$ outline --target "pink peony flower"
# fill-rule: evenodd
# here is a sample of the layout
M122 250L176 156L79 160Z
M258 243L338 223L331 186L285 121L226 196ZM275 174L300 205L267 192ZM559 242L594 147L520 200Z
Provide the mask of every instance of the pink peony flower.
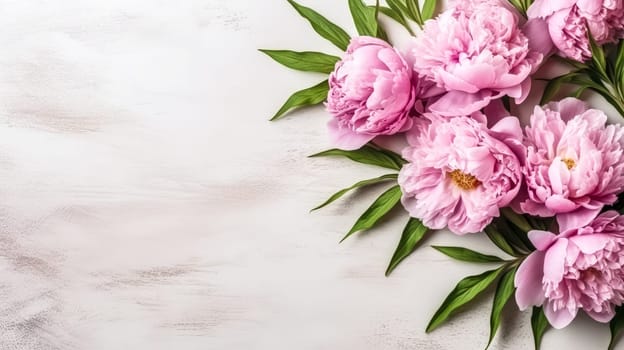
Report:
M398 51L382 40L370 37L357 37L352 40L343 59L337 63L334 72L330 75L329 82L330 89L327 102L327 110L334 116L328 125L330 138L335 147L347 150L358 149L378 135L391 135L406 131L412 127L412 119L409 114L414 104L416 90L412 84L412 71Z
M615 306L621 305L624 300L624 218L615 211L608 211L594 218L567 216L565 219L558 217L560 235L545 231L529 231L529 238L537 249L526 258L519 267L515 277L516 299L519 308L523 310L531 306L543 306L545 316L554 328L560 329L568 325L575 317L580 309L584 310L588 315L597 321L605 323L613 319Z
M587 30L589 28L594 39L600 44L613 42L623 34L622 27L624 23L624 8L622 0L536 0L528 9L527 14L530 19L541 19L547 22L550 36L554 44L558 49L561 56L570 58L582 62L591 58L591 53Z
M624 187L624 129L618 125L606 125L607 116L599 110L590 109L581 101L570 97L559 102L549 104L543 107L536 107L526 130L526 159L523 168L527 192L520 195L514 207L518 211L534 215L547 217L562 213L577 213L587 210L586 216L595 216L605 204L613 204Z
M488 105L490 101L506 95L515 98L518 103L524 101L530 90L531 82L530 75L537 69L543 58L543 53L531 46L529 40L519 27L519 19L516 13L496 0L487 1L458 2L456 6L444 12L438 18L426 22L422 33L415 37L412 50L414 69L422 79L433 82L444 91L440 98L429 106L430 110L437 114L445 116L468 115Z
M522 134L518 119L514 117L503 118L490 129L487 128L484 115L478 112L469 117L465 116L446 118L430 114L425 115L431 121L419 120L417 127L419 134L408 137L411 146L403 150L403 157L410 162L401 169L398 181L403 192L402 203L411 216L421 219L425 225L433 229L441 229L447 227L457 235L482 231L499 213L499 208L508 205L517 194L522 181L521 166L514 150L521 142Z

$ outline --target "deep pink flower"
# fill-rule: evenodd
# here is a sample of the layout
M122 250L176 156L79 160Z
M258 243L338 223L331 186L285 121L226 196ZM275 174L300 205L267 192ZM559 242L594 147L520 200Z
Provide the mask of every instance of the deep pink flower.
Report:
M537 69L543 58L543 54L529 43L529 40L519 27L519 19L517 13L497 1L485 1L457 2L456 6L444 12L437 18L426 22L422 33L416 36L413 42L412 52L415 70L422 79L433 82L445 92L428 108L437 114L445 116L468 115L488 105L490 101L506 95L515 98L519 104L528 96L531 84L530 75Z
M587 30L588 26L594 39L600 44L614 41L622 36L622 27L624 23L624 8L622 0L536 0L529 8L527 12L529 19L543 19L548 25L548 31L554 44L558 49L561 56L583 62L592 57L590 47Z
M329 82L330 90L327 102L327 110L334 116L328 124L331 141L336 147L347 150L358 149L378 135L391 135L405 131L413 127L410 112L414 104L415 96L415 89L412 83L412 70L398 51L380 39L362 36L352 40L343 59L337 63L334 72L330 75Z
M618 194L624 190L624 129L618 125L606 125L607 117L603 112L593 109L588 109L584 102L573 98L568 98L558 102L549 104L543 107L536 107L526 130L526 159L523 168L527 191L519 196L515 210L534 215L547 217L562 213L572 213L580 211L591 211L594 215L606 204L615 203Z
M482 231L491 220L499 215L499 208L508 205L516 195L522 182L521 165L513 149L521 143L522 133L518 119L514 117L503 118L489 130L486 124L485 116L478 112L469 117L463 116L448 118L426 114L429 121L423 120L418 122L416 135L411 135L407 138L411 145L403 151L403 157L409 161L400 172L398 180L403 193L402 203L411 216L422 220L425 225L433 229L441 229L447 227L457 235Z
M608 211L595 218L576 216L558 217L560 235L545 231L529 231L529 238L537 249L526 258L519 267L515 279L517 305L523 310L531 306L543 306L544 312L551 325L558 329L565 327L574 319L580 309L584 310L588 315L597 321L607 323L613 318L615 306L621 305L624 300L624 217L615 211Z

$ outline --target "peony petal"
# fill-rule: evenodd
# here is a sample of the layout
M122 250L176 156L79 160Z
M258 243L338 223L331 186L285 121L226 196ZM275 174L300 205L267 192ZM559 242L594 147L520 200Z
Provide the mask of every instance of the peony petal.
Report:
M585 254L592 254L604 248L611 238L607 235L603 234L592 234L588 235L575 236L570 238L569 237L569 241L575 245Z
M549 35L543 35L548 32L548 26L547 22L541 19L537 18L532 18L534 19L529 19L523 28L523 31L529 40L529 47L534 50L540 53L544 56L549 56L553 52L554 46L552 40Z
M497 99L491 101L483 110L487 117L488 123L488 127L496 124L504 118L510 116L510 112L506 109L501 99ZM522 131L520 131L520 135L522 135Z
M360 148L373 139L375 135L357 133L345 126L341 126L338 120L332 118L328 123L328 133L331 143L336 147L343 150L354 150Z
M542 281L545 253L537 251L529 255L522 263L519 267L515 276L514 283L517 288L515 295L517 304L521 310L524 310L531 306L541 306L544 300L544 292L542 286Z
M542 18L547 17L551 15L556 11L564 9L571 7L575 4L576 0L536 0L532 4L527 11L528 18Z
M493 125L491 129L492 131L503 135L508 138L522 140L523 135L519 120L517 117L507 117L502 119L494 125Z
M477 93L473 94L457 91L451 91L441 96L436 102L429 106L429 110L442 116L458 116L469 115L488 105L491 99L491 94L488 92L481 91Z
M528 233L528 237L535 247L540 251L544 251L548 249L557 237L554 233L547 231L537 230L533 230Z
M546 251L544 261L544 280L557 283L561 281L563 277L564 271L564 265L568 243L568 240L565 238L560 238Z
M556 218L559 226L559 232L562 234L570 230L575 230L589 225L600 212L601 209L595 209L591 210L589 209L581 208L573 212L569 213L558 214Z
M562 100L558 102L549 103L546 107L554 111L558 111L561 115L562 120L566 123L572 119L576 116L583 114L588 108L588 104L581 100L574 98L570 97Z
M607 323L611 321L615 315L615 312L613 308L609 308L600 312L596 312L592 310L585 310L585 311L590 317L598 322L605 323Z
M551 325L556 329L561 329L569 325L576 316L578 312L578 309L569 310L569 309L565 307L557 310L554 309L552 302L547 302L544 306L543 310L546 317Z
M546 199L545 204L548 209L550 209L556 213L565 213L570 212L578 208L578 205L572 201L566 198L561 195L553 195Z

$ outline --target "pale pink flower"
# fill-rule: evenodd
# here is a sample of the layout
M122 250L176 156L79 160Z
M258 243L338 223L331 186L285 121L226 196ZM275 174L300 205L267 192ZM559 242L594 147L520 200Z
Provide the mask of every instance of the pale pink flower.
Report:
M547 217L563 213L577 213L581 211L589 211L582 215L593 216L605 205L615 203L618 194L624 190L624 129L618 125L606 125L607 117L602 111L587 108L584 102L573 98L568 98L558 102L552 103L542 107L536 107L526 130L526 158L523 170L527 189L518 198L518 202L514 206L517 211L539 216Z
M445 92L428 107L434 113L445 116L468 115L488 105L490 101L506 95L515 98L518 103L524 101L530 91L531 83L530 75L537 69L543 58L543 54L538 50L533 48L527 37L519 27L519 16L511 9L503 5L498 1L490 1L458 2L455 7L448 9L435 19L426 22L423 31L413 39L412 50L414 69L422 79L434 83Z
M621 305L624 300L624 217L615 211L608 211L595 218L576 216L558 217L560 235L545 231L529 231L529 238L537 249L526 258L519 267L515 277L516 301L521 310L534 306L542 306L549 323L555 328L560 329L568 325L576 316L580 308L597 321L605 323L613 319L615 306Z
M582 62L592 58L587 30L588 26L593 38L600 44L612 42L621 37L623 33L622 28L624 21L624 8L622 0L536 0L529 8L527 12L529 18L543 20L547 23L550 36L554 44L558 49L559 55Z
M509 204L518 192L522 180L521 165L514 149L521 143L522 133L517 117L505 117L490 129L486 125L485 116L478 111L470 117L466 116L447 118L429 114L425 115L429 121L423 119L418 122L416 131L407 138L411 145L403 151L403 156L409 163L404 166L400 172L398 181L403 192L402 203L411 216L422 220L425 225L433 229L441 229L447 227L457 235L482 231L495 217L499 216L499 209Z
M334 116L328 124L330 139L336 147L347 150L358 149L379 135L391 135L409 130L412 126L412 118L410 114L415 98L415 88L412 83L412 70L398 51L380 39L362 36L352 40L343 59L337 63L334 72L330 75L329 82L330 89L327 101L327 110Z

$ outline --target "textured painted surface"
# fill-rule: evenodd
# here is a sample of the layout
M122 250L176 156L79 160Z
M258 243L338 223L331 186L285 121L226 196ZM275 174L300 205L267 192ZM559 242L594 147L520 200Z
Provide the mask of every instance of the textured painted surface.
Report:
M335 190L384 171L339 160L305 158L328 146L324 131L326 116L321 109L309 109L273 125L266 120L290 92L319 81L323 77L287 71L257 52L256 48L286 48L337 52L314 34L284 1L220 0L109 0L20 1L0 0L0 45L0 299L0 349L482 349L488 334L489 298L475 306L479 312L463 313L431 335L424 334L425 324L449 290L464 275L481 271L484 267L451 262L426 246L387 278L382 275L406 219L401 210L393 214L398 218L338 246L337 241L382 188L359 193L313 215L307 211ZM582 319L566 331L548 333L544 348L593 349L605 348L608 329ZM494 344L495 349L529 349L532 340L525 315L508 320ZM303 0L353 32L344 0ZM462 243L485 252L496 252L481 236L463 238ZM425 244L457 244L461 240L442 232Z

